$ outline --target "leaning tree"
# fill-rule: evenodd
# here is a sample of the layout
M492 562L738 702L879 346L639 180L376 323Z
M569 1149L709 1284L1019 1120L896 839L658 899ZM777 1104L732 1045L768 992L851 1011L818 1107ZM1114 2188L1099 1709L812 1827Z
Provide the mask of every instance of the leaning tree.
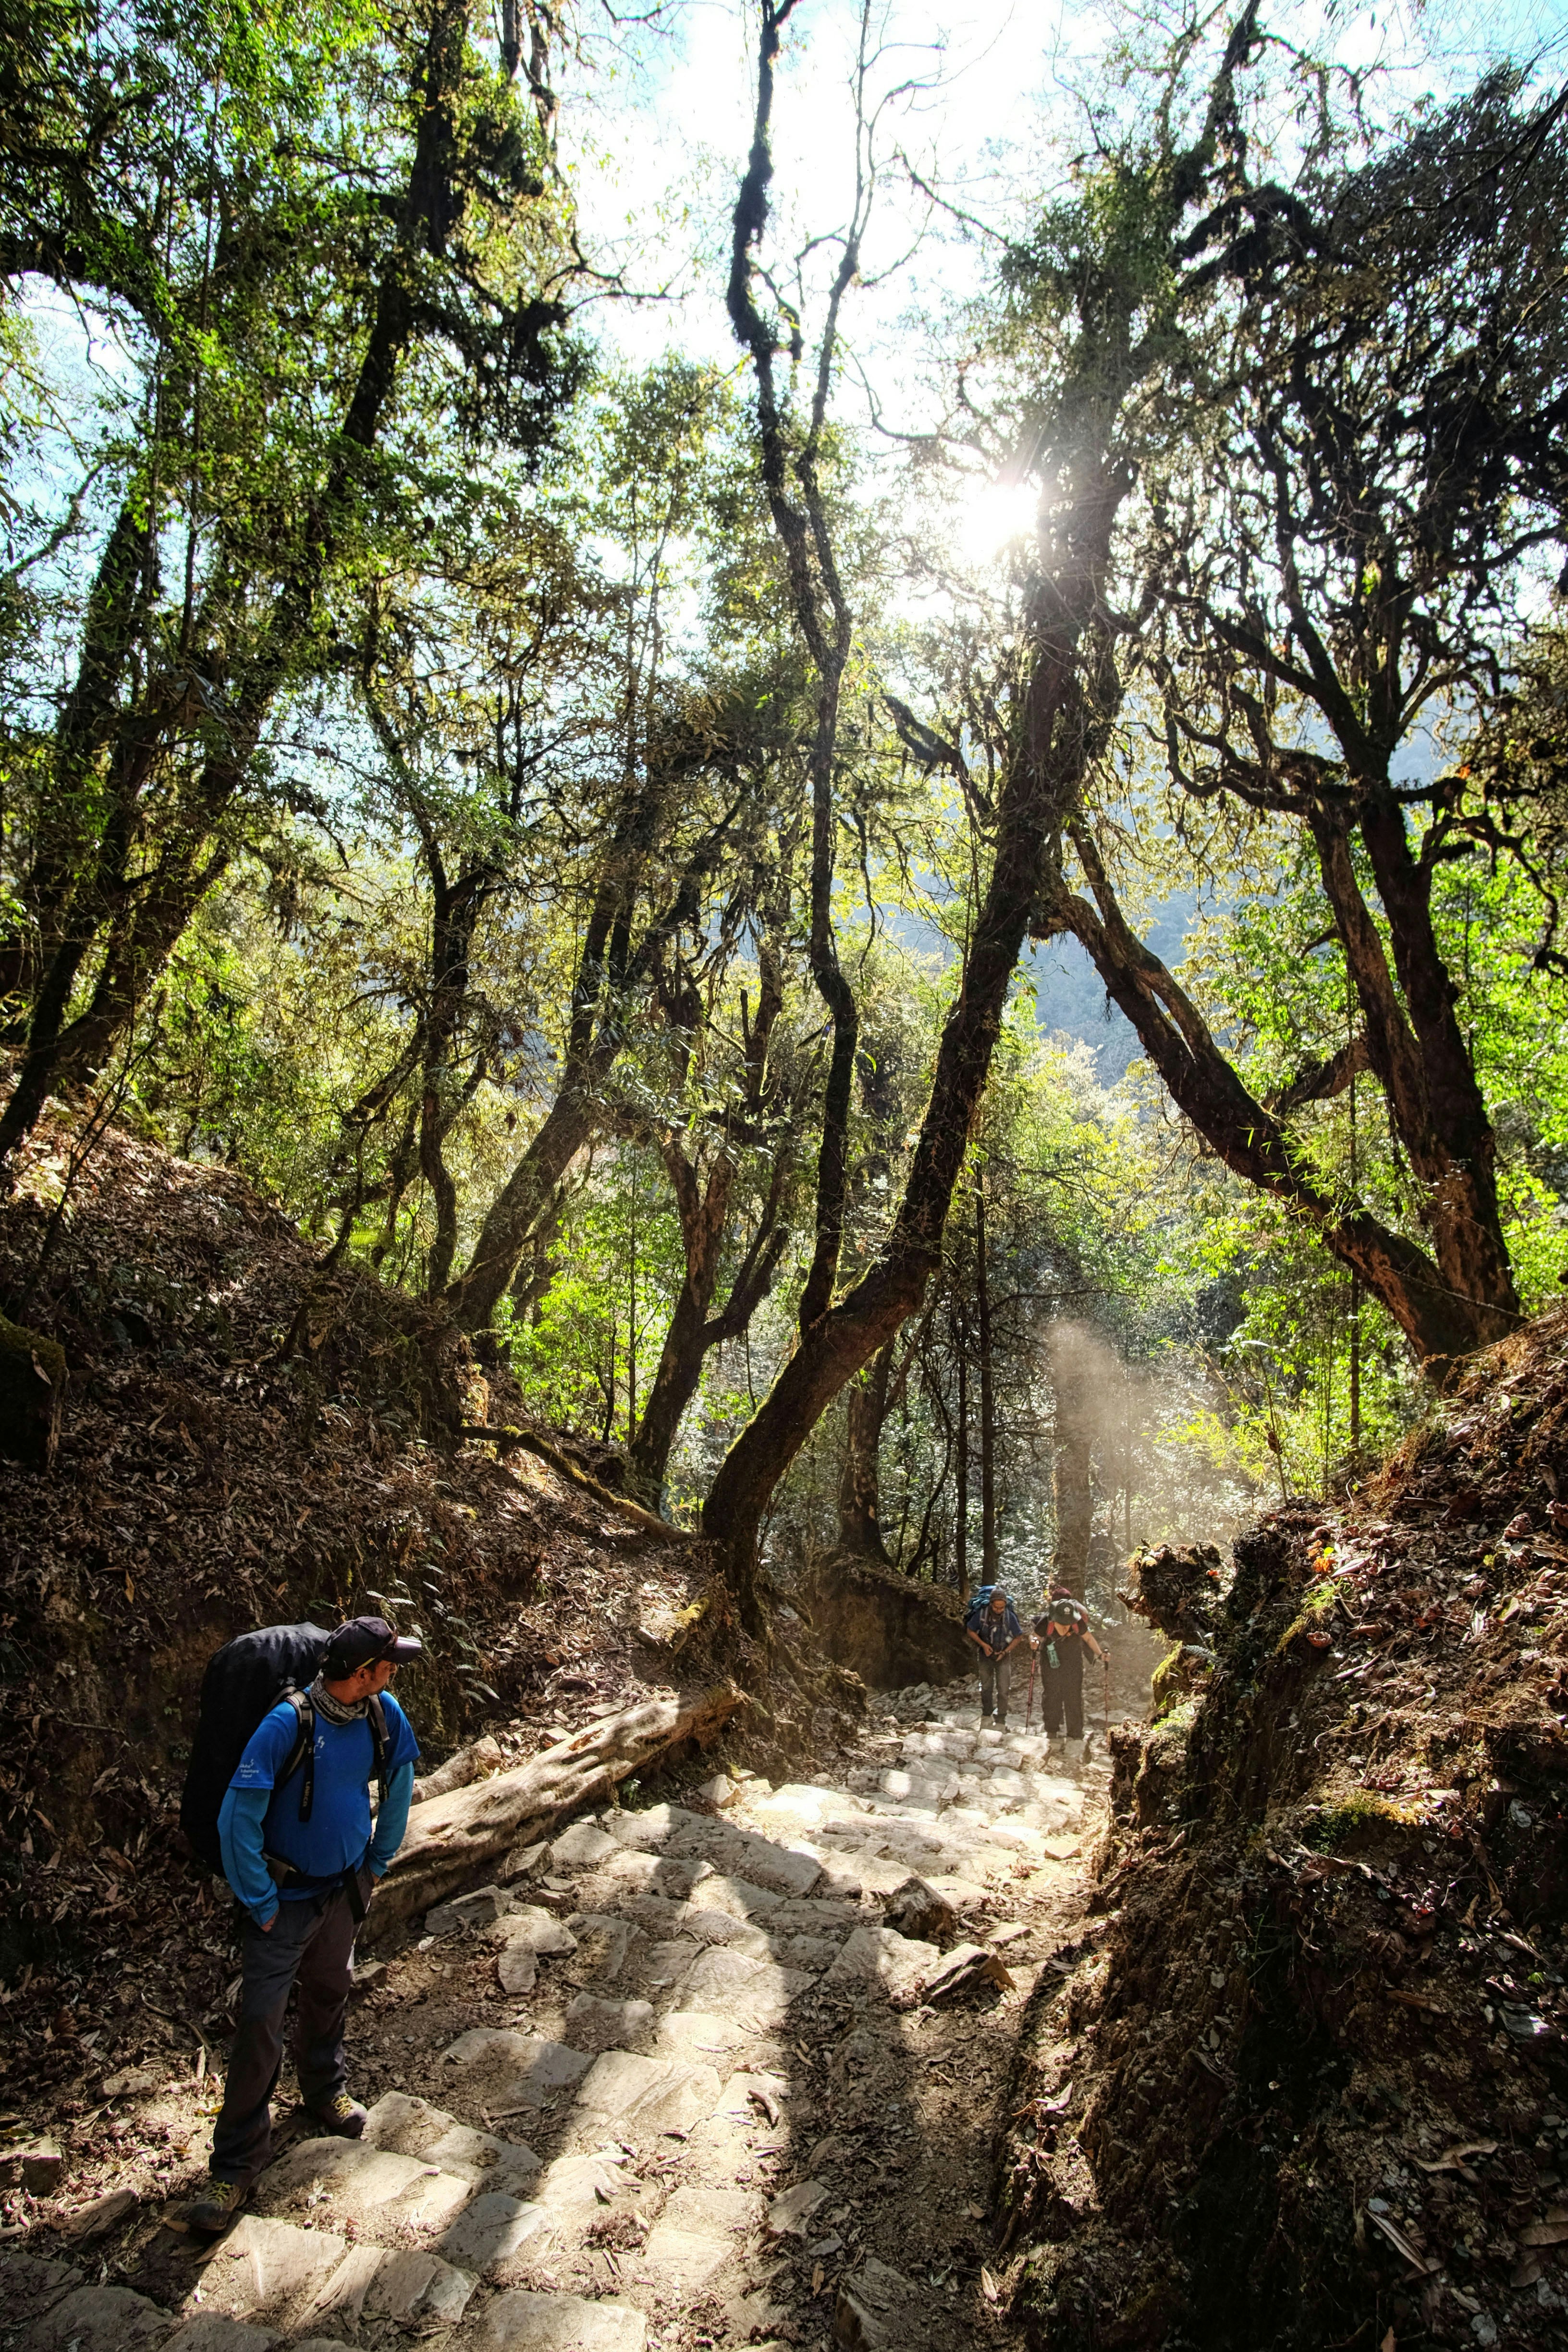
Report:
M1228 805L1298 835L1321 882L1324 940L1341 955L1354 1023L1269 1099L1260 1099L1190 991L1142 941L1122 908L1107 808L1074 810L1049 865L1037 930L1077 936L1183 1112L1230 1170L1299 1212L1389 1313L1431 1372L1510 1330L1521 1311L1499 1201L1496 1139L1434 904L1445 865L1470 855L1521 858L1533 874L1529 836L1509 819L1521 764L1500 754L1488 790L1466 759L1444 760L1435 727L1442 713L1486 737L1522 635L1519 602L1531 562L1561 545L1568 506L1568 315L1556 293L1568 263L1568 100L1524 108L1510 78L1495 76L1355 169L1330 152L1288 187L1243 167L1185 241L1190 288L1207 290L1215 322L1168 404L1182 429L1151 457L1118 662L1130 711L1152 720L1178 824L1183 803ZM1413 1202L1412 1231L1382 1216L1312 1150L1310 1106L1338 1095L1363 1071L1377 1083Z

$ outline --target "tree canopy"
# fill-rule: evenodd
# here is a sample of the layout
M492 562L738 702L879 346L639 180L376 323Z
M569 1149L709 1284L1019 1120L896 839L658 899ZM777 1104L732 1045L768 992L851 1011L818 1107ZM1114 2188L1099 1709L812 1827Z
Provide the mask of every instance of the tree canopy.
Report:
M836 1547L955 1582L1051 1561L1080 1589L1123 1549L1267 1489L1341 1478L1473 1349L1513 1328L1568 1276L1568 944L1563 937L1568 711L1568 100L1525 60L1477 60L1432 98L1293 41L1262 5L1149 11L1120 33L984 206L964 155L915 156L909 108L942 89L940 57L911 76L869 12L848 22L846 154L802 227L804 0L750 13L751 97L697 203L709 291L663 307L687 225L658 214L637 260L595 247L612 163L564 118L614 110L689 31L678 4L639 29L452 0L232 11L57 0L0 13L0 1001L5 1181L51 1094L74 1096L244 1171L296 1219L327 1267L360 1263L446 1313L612 1481L713 1538L751 1630L767 1630L765 1555ZM1103 1026L1056 1018L1042 947L1066 944L1131 1045L1111 1067ZM858 331L878 286L906 289L895 354Z

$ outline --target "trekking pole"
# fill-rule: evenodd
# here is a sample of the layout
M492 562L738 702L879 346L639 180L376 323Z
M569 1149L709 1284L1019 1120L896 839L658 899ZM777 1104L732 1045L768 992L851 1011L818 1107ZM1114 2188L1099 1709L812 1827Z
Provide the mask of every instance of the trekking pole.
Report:
M1031 1667L1026 1702L1025 1737L1028 1736L1036 1675L1037 1667L1037 1651L1031 1649Z
M1109 1658L1102 1658L1102 1669L1104 1679L1104 1735L1107 1752L1109 1752L1109 1736L1110 1693L1110 1677Z

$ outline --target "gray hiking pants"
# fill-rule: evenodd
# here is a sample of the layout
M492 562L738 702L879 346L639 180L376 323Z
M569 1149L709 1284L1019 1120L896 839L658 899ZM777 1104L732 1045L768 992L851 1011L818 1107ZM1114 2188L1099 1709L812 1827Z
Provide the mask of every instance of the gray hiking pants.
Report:
M1013 1662L1011 1656L993 1657L977 1652L977 1663L981 1689L981 1706L983 1716L995 1715L999 1720L1005 1719L1008 1703Z
M248 2181L267 2165L270 2152L270 2101L280 2072L286 2010L291 1988L297 1991L294 2054L300 2094L308 2106L318 2104L345 2084L343 2023L351 1985L355 1919L347 1892L340 1889L318 1897L280 1901L269 1930L263 1931L247 1912L243 1918L240 2018L227 2068L223 2105L215 2126L209 2171L220 2179ZM359 1874L362 1900L368 1901L373 1881L367 1866Z

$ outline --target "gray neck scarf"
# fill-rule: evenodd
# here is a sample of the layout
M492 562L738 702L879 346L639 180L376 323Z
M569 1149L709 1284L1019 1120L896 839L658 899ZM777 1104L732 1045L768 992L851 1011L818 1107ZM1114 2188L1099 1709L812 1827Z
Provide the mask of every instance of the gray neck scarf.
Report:
M342 1725L364 1718L368 1711L368 1698L363 1698L352 1703L344 1703L335 1698L327 1691L322 1675L319 1673L307 1693L311 1705L328 1722Z

